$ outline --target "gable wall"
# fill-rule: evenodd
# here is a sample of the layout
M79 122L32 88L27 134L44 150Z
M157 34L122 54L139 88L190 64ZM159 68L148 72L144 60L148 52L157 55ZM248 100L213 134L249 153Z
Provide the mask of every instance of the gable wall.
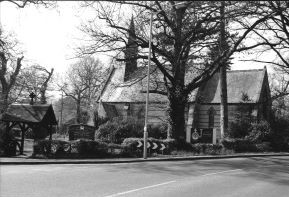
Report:
M267 76L267 73L266 76L263 82L260 94L259 103L260 101L258 113L258 118L260 119L264 119L269 120L270 118L272 106L271 96L269 84Z

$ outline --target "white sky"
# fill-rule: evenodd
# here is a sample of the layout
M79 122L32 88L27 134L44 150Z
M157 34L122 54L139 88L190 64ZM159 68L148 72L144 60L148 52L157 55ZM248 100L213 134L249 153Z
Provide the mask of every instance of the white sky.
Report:
M7 2L0 2L1 10L1 22L4 30L14 33L21 44L21 48L25 51L24 56L27 63L36 63L49 68L54 68L59 72L65 71L69 64L73 63L76 59L70 59L74 57L74 48L82 42L79 39L82 35L78 28L83 20L87 19L92 15L89 10L79 9L79 2L68 2L57 2L59 6L56 8L46 8L39 6L30 5L22 9L17 8L14 4Z
M5 30L14 32L18 40L22 43L22 47L25 51L24 55L25 59L28 63L37 63L48 68L54 67L57 72L63 72L74 60L70 60L73 56L73 47L82 43L75 38L81 38L82 35L78 28L82 22L94 15L90 10L84 10L79 8L79 2L69 2L58 2L58 8L54 9L50 8L38 7L31 5L24 8L20 9L11 3L5 2L0 2L1 9L0 16L2 25ZM255 63L248 63L240 62L235 59L232 69L246 69L263 68L265 64ZM108 63L108 59L101 55L100 58L104 63Z

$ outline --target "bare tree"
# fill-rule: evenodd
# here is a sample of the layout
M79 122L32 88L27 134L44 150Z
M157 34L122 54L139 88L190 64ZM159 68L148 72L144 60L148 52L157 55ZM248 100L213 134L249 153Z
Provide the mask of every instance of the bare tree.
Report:
M98 17L106 22L108 28L100 28L92 21L89 22L81 29L91 37L90 44L84 47L79 49L79 54L92 54L100 52L117 52L115 57L120 60L126 61L123 57L122 53L127 45L127 35L131 32L127 24L120 19L125 18L119 10L124 6L131 6L134 11L136 22L137 31L135 44L139 47L139 53L135 58L143 60L144 65L148 57L147 50L149 45L147 31L149 24L149 16L151 12L155 13L153 21L152 61L161 73L162 73L166 91L151 90L151 92L162 94L167 96L169 101L169 120L172 137L180 141L184 140L185 135L184 130L185 120L184 113L189 94L216 73L222 65L229 60L234 53L256 47L258 43L251 46L245 46L244 42L254 28L274 14L272 11L263 16L254 18L254 14L259 8L250 6L248 2L238 2L228 3L225 15L225 20L234 18L234 25L230 29L231 32L239 32L239 36L232 38L232 46L218 54L214 60L206 64L206 55L209 48L213 43L217 42L217 35L220 29L220 11L219 13L220 2L198 2L189 1L181 3L173 1L156 1L152 2L140 1L135 2L129 1L114 1L113 4L95 3L89 3L88 6L93 6ZM250 20L244 17L244 14L251 16ZM191 72L190 78L186 77L187 72Z
M76 103L76 112L77 122L80 123L81 115L81 106L90 107L91 103L96 97L99 91L99 87L103 84L105 73L106 72L101 62L97 59L90 57L86 57L81 59L75 64L71 65L67 73L67 76L64 83L63 82L60 88L62 92L67 96L71 97Z
M19 54L18 45L18 41L10 34L6 35L2 30L0 33L0 89L0 113L3 113L7 108L9 104L9 98L11 91L13 88L16 82L16 80L22 66L22 61L24 57L23 56L16 58Z
M19 97L25 100L30 93L32 92L36 95L35 100L37 103L39 99L41 101L38 103L45 104L47 103L47 97L46 93L50 84L51 84L53 76L54 71L53 67L49 72L45 67L38 65L34 65L26 68L23 68L19 75L19 79L16 83L16 87L17 89L22 91L19 93Z
M9 104L9 95L11 94L11 90L14 88L17 81L17 78L21 70L22 65L22 61L24 57L17 52L17 48L18 42L10 39L11 35L6 35L0 26L0 59L1 63L0 68L0 80L1 84L0 85L0 114L4 112L7 108ZM55 2L52 2L40 0L24 0L20 1L14 0L0 0L0 2L9 2L15 5L20 8L23 8L29 4L40 5L44 5L45 7L49 7L55 5Z
M20 8L24 8L26 6L30 4L39 5L43 5L47 7L51 6L55 4L56 3L52 1L38 0L0 0L0 2L9 2L15 5Z
M268 20L262 22L259 27L254 29L255 36L255 40L260 43L262 43L258 49L257 57L250 59L242 60L245 61L252 61L260 63L269 64L273 65L275 68L275 79L278 78L281 85L275 85L272 94L272 100L285 96L289 94L288 83L288 77L284 77L285 75L289 75L289 60L288 56L289 42L289 3L286 1L264 1L262 2L255 2L254 4L264 11L270 12L274 12L277 14L269 16ZM267 60L261 59L259 58L260 54L267 54L270 53L268 56L273 58ZM261 15L263 13L258 13Z

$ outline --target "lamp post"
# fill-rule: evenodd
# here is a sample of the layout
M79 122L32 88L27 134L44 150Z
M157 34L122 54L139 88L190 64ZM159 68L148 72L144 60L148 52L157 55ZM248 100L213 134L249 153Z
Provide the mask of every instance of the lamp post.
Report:
M151 49L152 31L152 27L153 11L151 11L150 18L149 41L149 48L148 61L147 78L147 82L146 99L145 117L144 134L143 138L144 143L143 158L146 159L147 157L147 148L148 128L148 116L149 98L149 87L150 75L151 57Z
M143 148L143 158L146 159L147 159L147 147L148 129L148 116L149 98L149 87L150 75L151 57L151 51L152 45L151 47L152 35L152 21L154 12L151 10L150 16L149 33L149 48L148 61L147 78L146 98L145 117L144 133L143 138L144 143ZM178 8L176 9L178 9L184 6L188 2L184 1L186 2L181 2L174 5ZM152 7L152 2L151 5L150 7ZM157 11L156 13L158 13Z

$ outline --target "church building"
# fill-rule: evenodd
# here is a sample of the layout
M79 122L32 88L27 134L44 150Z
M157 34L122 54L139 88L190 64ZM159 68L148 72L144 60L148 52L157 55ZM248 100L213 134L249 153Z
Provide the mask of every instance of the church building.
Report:
M109 75L97 101L98 105L98 116L111 118L119 116L125 118L129 116L135 117L139 119L144 119L146 95L147 71L147 66L139 67L136 60L133 57L137 55L137 47L133 41L135 33L133 20L131 20L130 29L131 31L128 40L128 44L125 53L126 63L115 66L111 68ZM269 119L271 108L271 102L270 91L266 66L262 69L242 70L232 70L227 72L227 82L228 110L229 122L233 120L240 108L245 109L257 120L265 119ZM220 84L219 73L216 73L213 77L193 92L189 97L185 112L186 129L188 142L190 141L189 137L192 128L215 128L218 140L221 136L220 131ZM149 120L149 124L160 124L166 121L166 105L168 101L166 96L154 93L150 93L149 110L148 114ZM151 73L151 79L150 83L152 87L154 82L160 76L156 68L152 66Z

